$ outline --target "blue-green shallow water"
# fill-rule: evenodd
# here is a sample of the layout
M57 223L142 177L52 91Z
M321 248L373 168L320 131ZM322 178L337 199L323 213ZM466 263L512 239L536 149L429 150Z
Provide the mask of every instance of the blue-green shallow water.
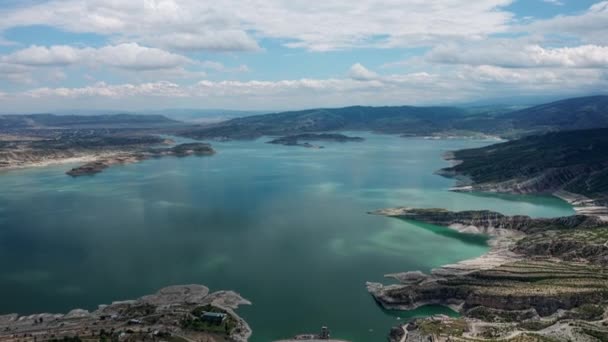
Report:
M320 150L264 144L265 138L254 142L214 142L218 154L212 157L168 158L111 168L96 176L73 179L63 174L68 165L8 172L0 175L0 313L63 312L74 307L95 308L97 304L144 295L171 284L202 283L214 289L235 289L254 304L239 311L254 328L253 342L260 342L316 330L322 325L329 325L336 337L361 341L383 341L390 327L407 317L449 311L434 306L408 313L382 311L366 292L365 281L382 281L385 273L428 269L483 254L487 249L483 238L450 233L437 228L366 214L370 210L394 206L442 207L454 210L490 209L509 214L525 214L535 216L556 216L573 214L571 207L556 198L525 196L482 196L447 192L454 182L432 174L447 163L440 158L444 151L489 144L481 141L434 141L357 133L368 138L364 143L331 144Z

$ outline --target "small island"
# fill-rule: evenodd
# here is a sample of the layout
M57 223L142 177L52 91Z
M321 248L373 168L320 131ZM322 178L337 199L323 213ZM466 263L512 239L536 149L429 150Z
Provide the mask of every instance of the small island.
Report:
M180 285L165 288L152 295L148 295L135 300L118 301L108 305L101 305L93 312L80 309L75 309L66 314L53 314L45 313L20 316L16 314L0 315L0 341L120 341L169 341L180 342L197 341L224 342L228 341L243 342L248 340L252 332L248 324L234 312L241 305L252 304L233 291L220 291L211 293L207 287L200 285Z
M272 144L279 144L287 146L298 146L310 148L323 148L323 146L314 145L309 142L313 141L324 141L345 143L346 142L360 142L364 141L364 138L358 137L352 137L341 134L333 133L323 133L319 134L311 133L304 133L306 134L301 134L285 136L272 140L267 143Z
M74 177L89 175L93 175L101 172L105 169L113 165L133 163L153 158L159 158L169 156L181 157L194 156L209 156L215 154L215 150L209 144L203 143L186 143L167 148L155 148L142 151L138 151L127 153L121 153L89 162L81 166L71 169L65 173Z

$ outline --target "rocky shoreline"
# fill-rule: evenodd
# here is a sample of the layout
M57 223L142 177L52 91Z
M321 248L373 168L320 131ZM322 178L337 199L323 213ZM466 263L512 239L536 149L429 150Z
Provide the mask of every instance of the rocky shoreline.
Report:
M50 314L46 313L23 316L12 314L0 316L0 341L88 340L167 340L185 342L197 341L222 342L230 341L239 342L246 342L252 334L251 328L235 311L240 305L250 305L251 303L233 291L221 291L210 293L207 287L200 285L180 285L163 288L155 294L145 296L135 300L118 301L108 305L101 305L93 312L80 309L75 309L66 314ZM226 314L223 324L227 327L203 324L197 315L201 309Z
M445 227L459 232L490 235L490 251L481 257L434 269L430 274L415 272L387 275L399 283L391 285L368 283L367 289L380 305L388 309L410 310L431 304L447 306L463 314L462 318L433 317L419 320L394 329L392 334L401 338L394 341L422 341L430 337L439 342L464 336L484 340L489 337L498 338L531 334L527 326L545 325L549 332L537 331L532 333L557 338L552 332L567 320L588 324L590 320L582 312L591 311L595 313L594 320L604 318L605 305L608 301L608 275L604 275L603 268L608 261L608 249L604 235L608 230L604 221L596 216L575 215L570 217L533 219L526 216L506 216L496 212L484 211L451 212L443 209L392 208L371 213L401 219L427 223ZM556 340L560 341L579 340L584 333L570 331ZM608 334L608 330L602 325L595 325L590 328L599 334ZM554 234L555 244L547 248L547 234ZM446 328L457 324L460 330ZM568 238L570 243L562 244ZM404 335L398 334L400 328Z

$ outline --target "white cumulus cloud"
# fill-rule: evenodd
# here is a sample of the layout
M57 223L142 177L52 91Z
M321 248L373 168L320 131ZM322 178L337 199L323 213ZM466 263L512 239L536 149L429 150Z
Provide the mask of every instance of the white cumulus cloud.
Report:
M31 66L62 66L76 64L83 64L91 66L99 65L120 68L138 70L163 69L171 68L190 63L191 60L183 56L168 52L160 49L141 46L136 43L124 43L117 45L111 45L98 48L79 48L63 45L47 47L34 45L2 57L0 60L6 63Z
M435 48L426 55L431 62L454 64L485 65L494 65L504 67L555 67L578 68L608 68L608 46L584 45L572 47L546 48L536 44L520 44L516 42L501 41L494 43L490 41L473 45L443 45Z
M150 37L144 38L144 41L177 50L193 51L200 50L223 51L255 51L261 49L256 41L244 31L240 30L227 30L224 31L192 33L182 32L163 34L157 37Z
M513 15L504 9L514 0L427 0L423 1L375 0L362 0L358 1L340 0L311 1L255 0L248 1L228 0L214 2L194 0L123 1L93 0L52 0L32 5L0 10L0 30L18 26L35 25L47 25L74 32L90 32L121 37L153 45L188 50L215 50L222 51L255 50L260 49L255 39L262 37L285 39L287 46L305 48L311 50L329 50L362 46L410 46L431 42L443 38L474 38L505 31Z
M562 1L558 0L542 0L543 2L558 6L562 6L565 4Z
M580 14L572 15L560 15L549 19L537 20L529 24L514 28L514 30L524 32L532 32L537 34L565 36L569 36L590 44L608 45L608 1L601 1L591 6L587 11Z
M360 63L355 63L357 64L352 65L349 71L349 75L352 79L359 80L371 80L377 78L378 76L376 73L368 69Z
M169 82L156 82L137 84L131 84L109 85L104 82L100 82L89 86L78 88L67 88L63 87L57 88L51 88L45 87L28 91L22 94L32 98L53 97L99 97L126 98L138 96L151 96L178 97L184 95L179 85Z

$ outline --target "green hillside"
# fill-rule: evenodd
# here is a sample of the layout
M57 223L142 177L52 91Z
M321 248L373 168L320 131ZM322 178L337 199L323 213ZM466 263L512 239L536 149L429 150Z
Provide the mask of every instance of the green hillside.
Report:
M482 148L463 150L454 152L454 158L463 162L458 165L442 170L443 174L467 175L475 184L489 184L507 182L515 182L515 186L535 186L539 192L560 189L593 197L601 197L608 194L608 128L600 129L568 131L526 137L521 139ZM527 182L533 184L523 184Z
M596 96L570 99L505 113L505 108L482 107L470 108L446 107L420 107L408 106L386 107L371 107L359 106L340 108L316 109L251 116L229 120L218 124L196 126L182 131L183 136L202 139L219 137L238 139L248 139L266 135L287 135L300 133L345 130L365 130L384 133L423 136L436 134L457 135L491 134L512 138L540 132L608 127L608 96Z

